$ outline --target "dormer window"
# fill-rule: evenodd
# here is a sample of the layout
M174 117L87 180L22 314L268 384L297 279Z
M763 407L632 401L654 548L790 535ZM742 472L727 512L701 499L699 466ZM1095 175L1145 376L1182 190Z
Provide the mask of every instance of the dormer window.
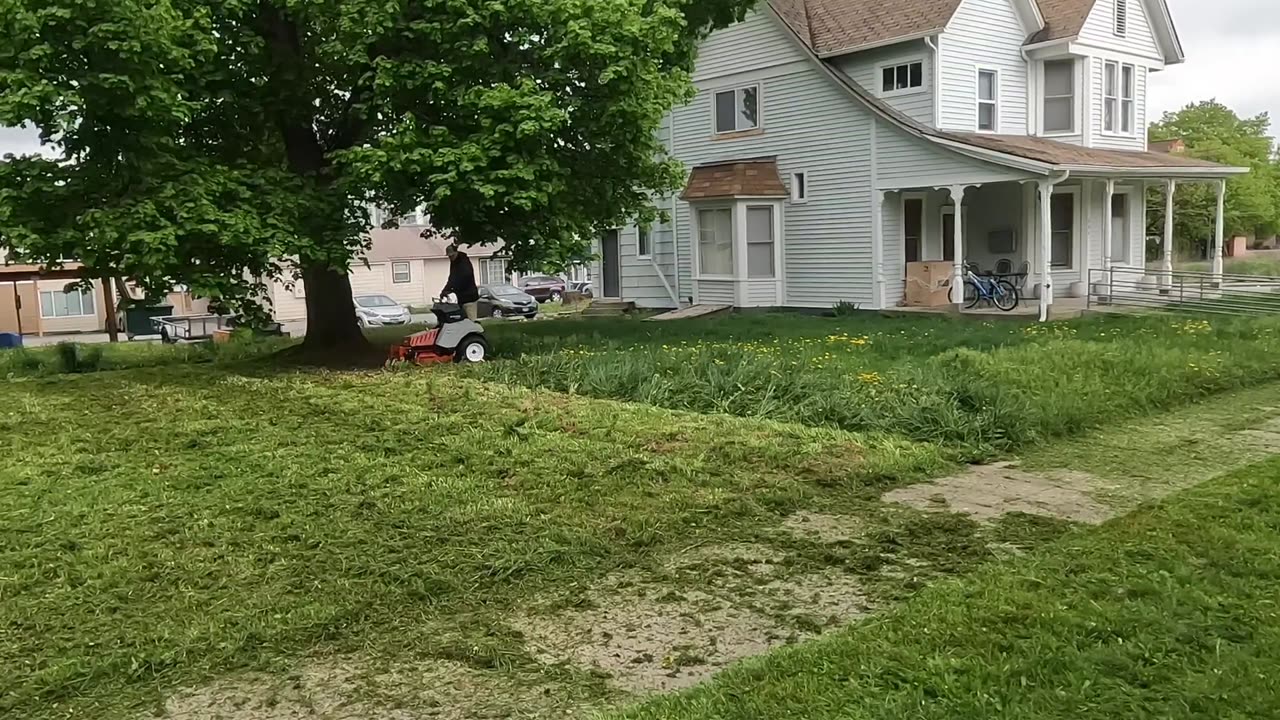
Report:
M1128 23L1128 0L1116 0L1114 14L1114 34L1119 37L1124 37L1127 35Z
M882 66L881 71L882 79L881 96L888 96L913 92L922 90L924 86L924 66L923 61L913 61L894 65Z

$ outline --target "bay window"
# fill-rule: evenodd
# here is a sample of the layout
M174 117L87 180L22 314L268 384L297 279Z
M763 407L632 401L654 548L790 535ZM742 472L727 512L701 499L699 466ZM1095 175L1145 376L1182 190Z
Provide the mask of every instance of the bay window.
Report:
M1074 59L1045 61L1043 65L1043 129L1045 133L1073 133L1075 129L1076 105L1076 64Z
M730 208L700 209L698 215L699 234L698 239L699 265L699 274L706 276L721 276L730 277L734 275L734 266L732 212Z
M746 213L747 278L765 278L770 279L775 278L774 229L773 206L747 206Z

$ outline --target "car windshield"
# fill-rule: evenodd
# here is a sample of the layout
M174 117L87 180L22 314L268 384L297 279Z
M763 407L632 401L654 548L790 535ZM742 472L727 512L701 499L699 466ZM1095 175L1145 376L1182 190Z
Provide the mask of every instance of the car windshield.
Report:
M383 295L372 295L368 296L362 296L355 298L356 303L362 307L369 308L381 308L394 307L398 305L394 300L387 296Z
M497 286L491 286L489 289L492 294L498 297L518 297L525 294L517 288L510 285L499 285Z

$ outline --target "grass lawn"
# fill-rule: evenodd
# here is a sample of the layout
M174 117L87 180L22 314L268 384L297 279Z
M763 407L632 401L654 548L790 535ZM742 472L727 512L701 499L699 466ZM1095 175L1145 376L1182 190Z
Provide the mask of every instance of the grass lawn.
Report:
M473 369L470 373L488 380L686 410L778 419L861 432L887 433L947 445L967 459L978 459L1158 409L1173 407L1227 390L1280 378L1280 317L1204 319L1105 315L1047 325L1006 322L957 321L951 318L887 318L871 315L837 319L761 314L667 323L573 320L491 330L496 354L510 359Z
M1224 258L1224 273L1237 275L1280 276L1280 252L1265 251L1256 254L1252 254L1241 257ZM1210 272L1212 268L1210 261L1197 261L1193 262L1178 263L1177 269L1186 271L1203 272ZM1153 266L1158 269L1158 262Z
M7 381L0 416L6 459L0 470L0 667L5 667L0 717L126 717L177 688L213 680L238 670L282 670L310 653L428 657L480 668L531 669L540 683L567 682L566 697L601 695L600 680L534 664L504 618L536 600L552 608L580 603L584 587L610 573L647 567L681 548L750 540L799 509L822 506L862 514L886 532L884 547L848 548L836 555L796 540L788 546L796 569L819 563L878 569L885 553L939 555L939 572L954 572L990 556L972 523L926 523L912 514L882 512L876 500L882 488L945 469L937 448L798 426L686 414L482 385L445 373L239 375L201 366ZM885 578L885 594L910 579Z
M802 717L811 719L1094 718L1265 718L1280 713L1280 551L1280 460L1273 460L1216 480L1156 507L1147 508L1096 531L1075 533L1020 560L980 570L967 578L934 586L882 618L734 667L695 691L658 700L621 716L630 719L675 720Z

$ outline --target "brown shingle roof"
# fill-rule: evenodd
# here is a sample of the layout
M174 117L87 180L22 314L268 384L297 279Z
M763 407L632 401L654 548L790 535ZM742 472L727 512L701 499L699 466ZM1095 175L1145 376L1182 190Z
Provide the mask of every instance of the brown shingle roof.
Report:
M1097 0L1038 0L1038 4L1046 25L1044 29L1031 38L1030 42L1035 43L1075 37L1079 34Z
M948 23L962 0L797 0L805 3L809 24L810 44L817 53L824 54L886 43L895 39L921 36L942 30ZM777 8L779 0L771 0ZM787 16L779 7L780 15Z
M698 166L693 169L681 198L687 201L737 197L786 197L787 191L781 180L773 157L726 161Z
M1054 165L1114 168L1227 168L1218 164L1181 155L1172 155L1160 152L1111 150L1083 147L1040 137L951 132L939 133L940 137L953 139L966 144Z

